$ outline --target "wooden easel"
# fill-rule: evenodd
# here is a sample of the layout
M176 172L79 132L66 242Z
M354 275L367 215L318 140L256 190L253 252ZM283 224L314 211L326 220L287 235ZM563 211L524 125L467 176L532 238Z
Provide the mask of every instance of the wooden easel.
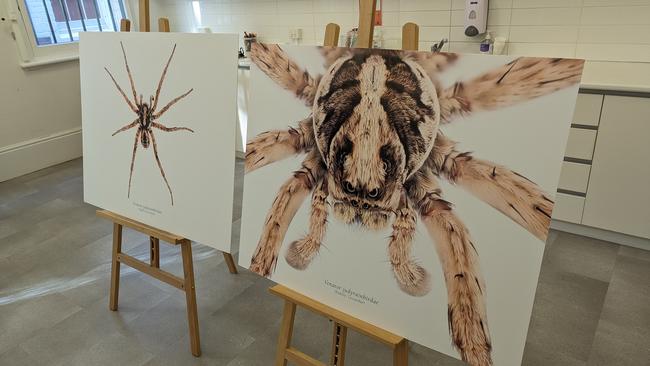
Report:
M120 265L125 264L139 271L147 274L159 280L184 291L186 296L187 312L189 328L191 353L198 358L201 354L199 330L191 241L188 239L142 223L106 210L98 210L97 215L113 222L113 244L109 309L115 312L118 308L120 273ZM125 226L150 236L150 263L148 264L122 252L122 230ZM172 245L180 245L181 249L183 268L183 278L160 269L160 255L159 244L161 240ZM149 0L139 0L139 23L141 32L150 32L149 11ZM237 274L237 268L231 254L223 252L223 256L231 274ZM169 20L161 17L158 22L160 32L170 32ZM126 32L130 31L131 23L128 19L120 19L120 31Z
M352 328L358 332L387 345L393 350L393 366L408 366L408 340L399 336L337 310L281 285L276 285L269 289L271 293L280 297L285 301L276 357L274 366L286 366L288 361L300 366L326 366L325 364L298 350L291 345L296 308L299 306L328 318L333 321L333 328L332 347L328 366L344 366L345 362L346 341L348 328ZM359 48L369 48L372 44L374 25L374 16L376 5L376 0L359 0L359 31L355 46ZM419 27L413 23L406 23L402 30L402 50L418 50L419 40ZM337 24L331 23L326 26L324 41L324 46L337 46L340 28Z

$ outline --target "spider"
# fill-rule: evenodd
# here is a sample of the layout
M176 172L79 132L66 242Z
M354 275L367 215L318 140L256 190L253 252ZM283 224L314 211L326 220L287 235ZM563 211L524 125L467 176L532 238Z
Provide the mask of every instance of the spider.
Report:
M468 81L460 81L444 90L436 77L461 57L455 54L333 48L320 48L327 72L315 77L301 68L277 45L254 44L251 56L255 65L278 85L290 92L312 110L310 115L290 129L264 132L249 140L245 161L246 173L296 154L307 154L300 167L281 187L267 215L262 232L249 269L263 276L270 276L274 270L285 234L296 212L311 191L311 209L308 234L290 244L285 256L287 263L298 270L306 269L319 250L325 235L329 207L338 219L370 229L386 228L392 218L392 234L389 239L388 253L394 277L402 291L413 296L422 296L430 291L429 274L412 258L411 249L418 215L435 245L444 275L448 297L448 319L451 338L462 359L474 366L492 365L491 343L486 314L486 286L480 270L478 254L468 230L454 211L451 203L444 200L438 181L440 177L465 189L513 220L541 240L546 240L553 202L535 183L501 165L477 158L456 148L456 143L443 134L438 127L452 122L455 118L478 111L502 108L563 89L580 82L583 60L531 58L520 58Z
M176 50L176 44L174 44L172 51L164 68L156 90L155 96L150 96L148 102L143 100L142 93L138 99L132 75L129 66L123 43L120 42L125 64L133 95L133 102L129 99L107 67L104 67L117 89L129 107L137 116L135 120L114 132L112 136L135 127L137 127L133 148L130 169L127 197L130 197L130 191L134 165L138 144L139 142L145 150L152 144L155 158L160 171L169 192L172 206L174 203L173 193L159 158L158 153L157 145L153 130L154 128L162 131L169 132L184 130L194 133L192 129L185 127L168 127L160 123L160 117L166 112L176 103L190 94L193 90L193 88L181 95L173 99L158 111L157 110L160 92L169 66Z

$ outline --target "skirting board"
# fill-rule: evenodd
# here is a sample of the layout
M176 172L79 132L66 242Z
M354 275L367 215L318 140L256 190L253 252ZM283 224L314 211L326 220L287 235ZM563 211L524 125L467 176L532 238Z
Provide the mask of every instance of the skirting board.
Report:
M0 182L24 175L47 167L77 158L82 156L82 140L81 127L64 131L45 137L24 141L20 143L8 146L0 149Z
M551 228L556 230L606 241L650 251L650 239L643 238L601 229L557 220L552 220L551 224Z

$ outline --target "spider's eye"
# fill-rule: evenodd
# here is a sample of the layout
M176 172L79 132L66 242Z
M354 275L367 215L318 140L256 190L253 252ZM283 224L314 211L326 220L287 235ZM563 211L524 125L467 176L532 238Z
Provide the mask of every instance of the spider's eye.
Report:
M354 194L356 191L355 187L348 181L345 181L344 184L344 188L347 193Z
M370 190L368 193L368 197L373 198L377 198L379 194L379 189L375 189L377 188Z

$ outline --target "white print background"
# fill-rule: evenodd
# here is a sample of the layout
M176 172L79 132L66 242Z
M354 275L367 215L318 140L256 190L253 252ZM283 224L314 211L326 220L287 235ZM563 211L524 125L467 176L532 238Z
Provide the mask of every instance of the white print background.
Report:
M289 266L284 258L288 244L307 233L310 202L308 198L296 214L284 240L277 267L272 279L322 302L423 345L458 358L458 353L452 348L447 323L447 295L443 276L434 245L422 224L418 223L413 255L431 274L432 291L424 297L411 297L400 290L392 274L387 255L387 244L391 229L375 232L343 224L330 215L323 248L307 270L299 271ZM492 338L494 364L501 366L520 365L544 247L544 243L508 218L463 190L443 183L443 196L454 205L457 214L469 228L480 256L482 272L486 279L488 318ZM553 198L556 189L578 87L577 86L499 111L478 113L470 118L456 120L442 129L448 136L460 142L461 151L472 151L475 156L502 164L535 181ZM300 165L303 155L269 165L246 175L243 206L240 264L248 268L268 211L280 186ZM249 140L261 132L273 129L283 129L308 116L309 110L289 92L282 90L254 65L251 71L251 104L248 136ZM466 55L441 77L445 87L457 80L465 80L511 61L514 57L498 56ZM316 47L283 47L290 56L314 75L323 72L322 61ZM375 298L380 304L360 304L335 294L333 289L325 285L325 280Z
M80 48L84 168L84 198L86 202L229 253L233 194L237 80L236 35L157 33L94 33L82 33ZM111 136L119 128L133 121L136 117L120 95L104 68L108 68L127 95L132 96L120 46L121 40L124 44L137 92L147 101L150 95L154 95L163 69L176 42L177 47L160 94L159 110L170 100L193 88L193 92L170 108L160 119L160 123L169 126L182 126L194 129L194 133L186 131L165 132L154 129L160 159L174 195L174 206L171 205L170 196L154 157L152 144L146 150L139 144L134 168L130 198L127 197L130 164L136 128ZM142 212L134 204L139 204L163 212L155 215Z

